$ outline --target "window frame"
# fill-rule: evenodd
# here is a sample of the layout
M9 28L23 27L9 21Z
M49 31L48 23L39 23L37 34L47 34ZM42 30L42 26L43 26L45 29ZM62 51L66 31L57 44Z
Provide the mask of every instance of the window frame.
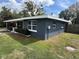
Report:
M32 23L36 21L37 23L37 20L28 20L30 21L30 25L28 22L27 29L32 32L37 32L37 30L33 29L34 26L37 27L37 24L35 25ZM30 26L30 30L29 28Z
M55 22L53 25L53 29L54 31L57 27L57 24Z

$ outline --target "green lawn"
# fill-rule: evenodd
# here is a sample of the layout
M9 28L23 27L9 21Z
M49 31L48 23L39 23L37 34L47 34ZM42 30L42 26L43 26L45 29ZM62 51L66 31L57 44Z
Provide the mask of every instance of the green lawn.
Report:
M27 38L27 37L22 35L9 33L3 33L1 34L0 35L0 59L79 59L79 35L77 34L63 33L59 35L53 37L48 40L44 40L36 39L32 37ZM67 46L71 46L76 48L77 50L73 52L68 51L64 48Z

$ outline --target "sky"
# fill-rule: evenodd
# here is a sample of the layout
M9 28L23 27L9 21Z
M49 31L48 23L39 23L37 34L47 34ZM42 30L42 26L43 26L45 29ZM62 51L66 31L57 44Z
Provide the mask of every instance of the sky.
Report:
M33 0L31 1L35 2L38 6L41 2L43 5L44 10L48 16L50 14L52 13L54 13L52 14L57 16L61 11L66 9L73 4L76 3L76 0ZM13 10L17 11L17 12L22 10L24 8L23 5L24 7L24 2L29 1L27 0L0 0L0 12L2 9L1 8L2 6L6 6L7 8L11 8Z

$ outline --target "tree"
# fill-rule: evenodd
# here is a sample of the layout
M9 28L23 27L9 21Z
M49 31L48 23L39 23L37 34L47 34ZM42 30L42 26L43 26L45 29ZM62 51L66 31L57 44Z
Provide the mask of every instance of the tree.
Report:
M79 24L79 9L77 12L77 15L74 21L73 21L75 24Z
M2 11L0 12L0 16L2 21L5 20L12 19L13 17L12 18L12 14L10 10L11 9L5 8L7 7L2 7Z
M26 10L22 10L21 13L20 11L18 15L21 17L28 17L29 15L27 11Z
M78 10L75 12L71 11L67 9L65 10L60 12L59 16L60 18L64 18L64 19L72 21L73 24L79 24L79 16L78 18L79 14L79 10Z
M24 10L22 12L24 16L34 16L39 15L43 15L44 13L42 6L43 5L37 5L32 1L27 1L29 2L25 2L25 6L26 6Z
M60 18L63 18L67 20L71 20L71 18L73 18L77 15L75 13L70 11L67 9L63 11L61 11L61 13L59 15Z
M77 0L76 3L72 5L67 9L63 11L60 12L59 17L62 18L67 19L71 21L72 21L73 24L79 24L79 2ZM66 10L67 10L67 11L66 12Z
M16 11L13 11L11 15L12 15L13 19L20 18L22 17L21 12L17 13Z
M5 8L7 7L2 7L2 11L0 13L0 25L3 26L6 24L2 22L5 20L6 20L18 18L20 17L19 14L18 15L15 11L11 12L11 9Z
M5 25L6 24L2 21L6 20L14 18L12 16L12 14L10 10L11 9L5 8L7 7L2 7L2 11L0 13L0 27L4 27Z

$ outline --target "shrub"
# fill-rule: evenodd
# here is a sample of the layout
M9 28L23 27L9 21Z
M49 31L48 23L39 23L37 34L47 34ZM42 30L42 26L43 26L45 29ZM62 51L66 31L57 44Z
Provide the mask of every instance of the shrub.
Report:
M31 32L26 29L23 29L19 28L14 31L27 35L31 34L29 33Z

